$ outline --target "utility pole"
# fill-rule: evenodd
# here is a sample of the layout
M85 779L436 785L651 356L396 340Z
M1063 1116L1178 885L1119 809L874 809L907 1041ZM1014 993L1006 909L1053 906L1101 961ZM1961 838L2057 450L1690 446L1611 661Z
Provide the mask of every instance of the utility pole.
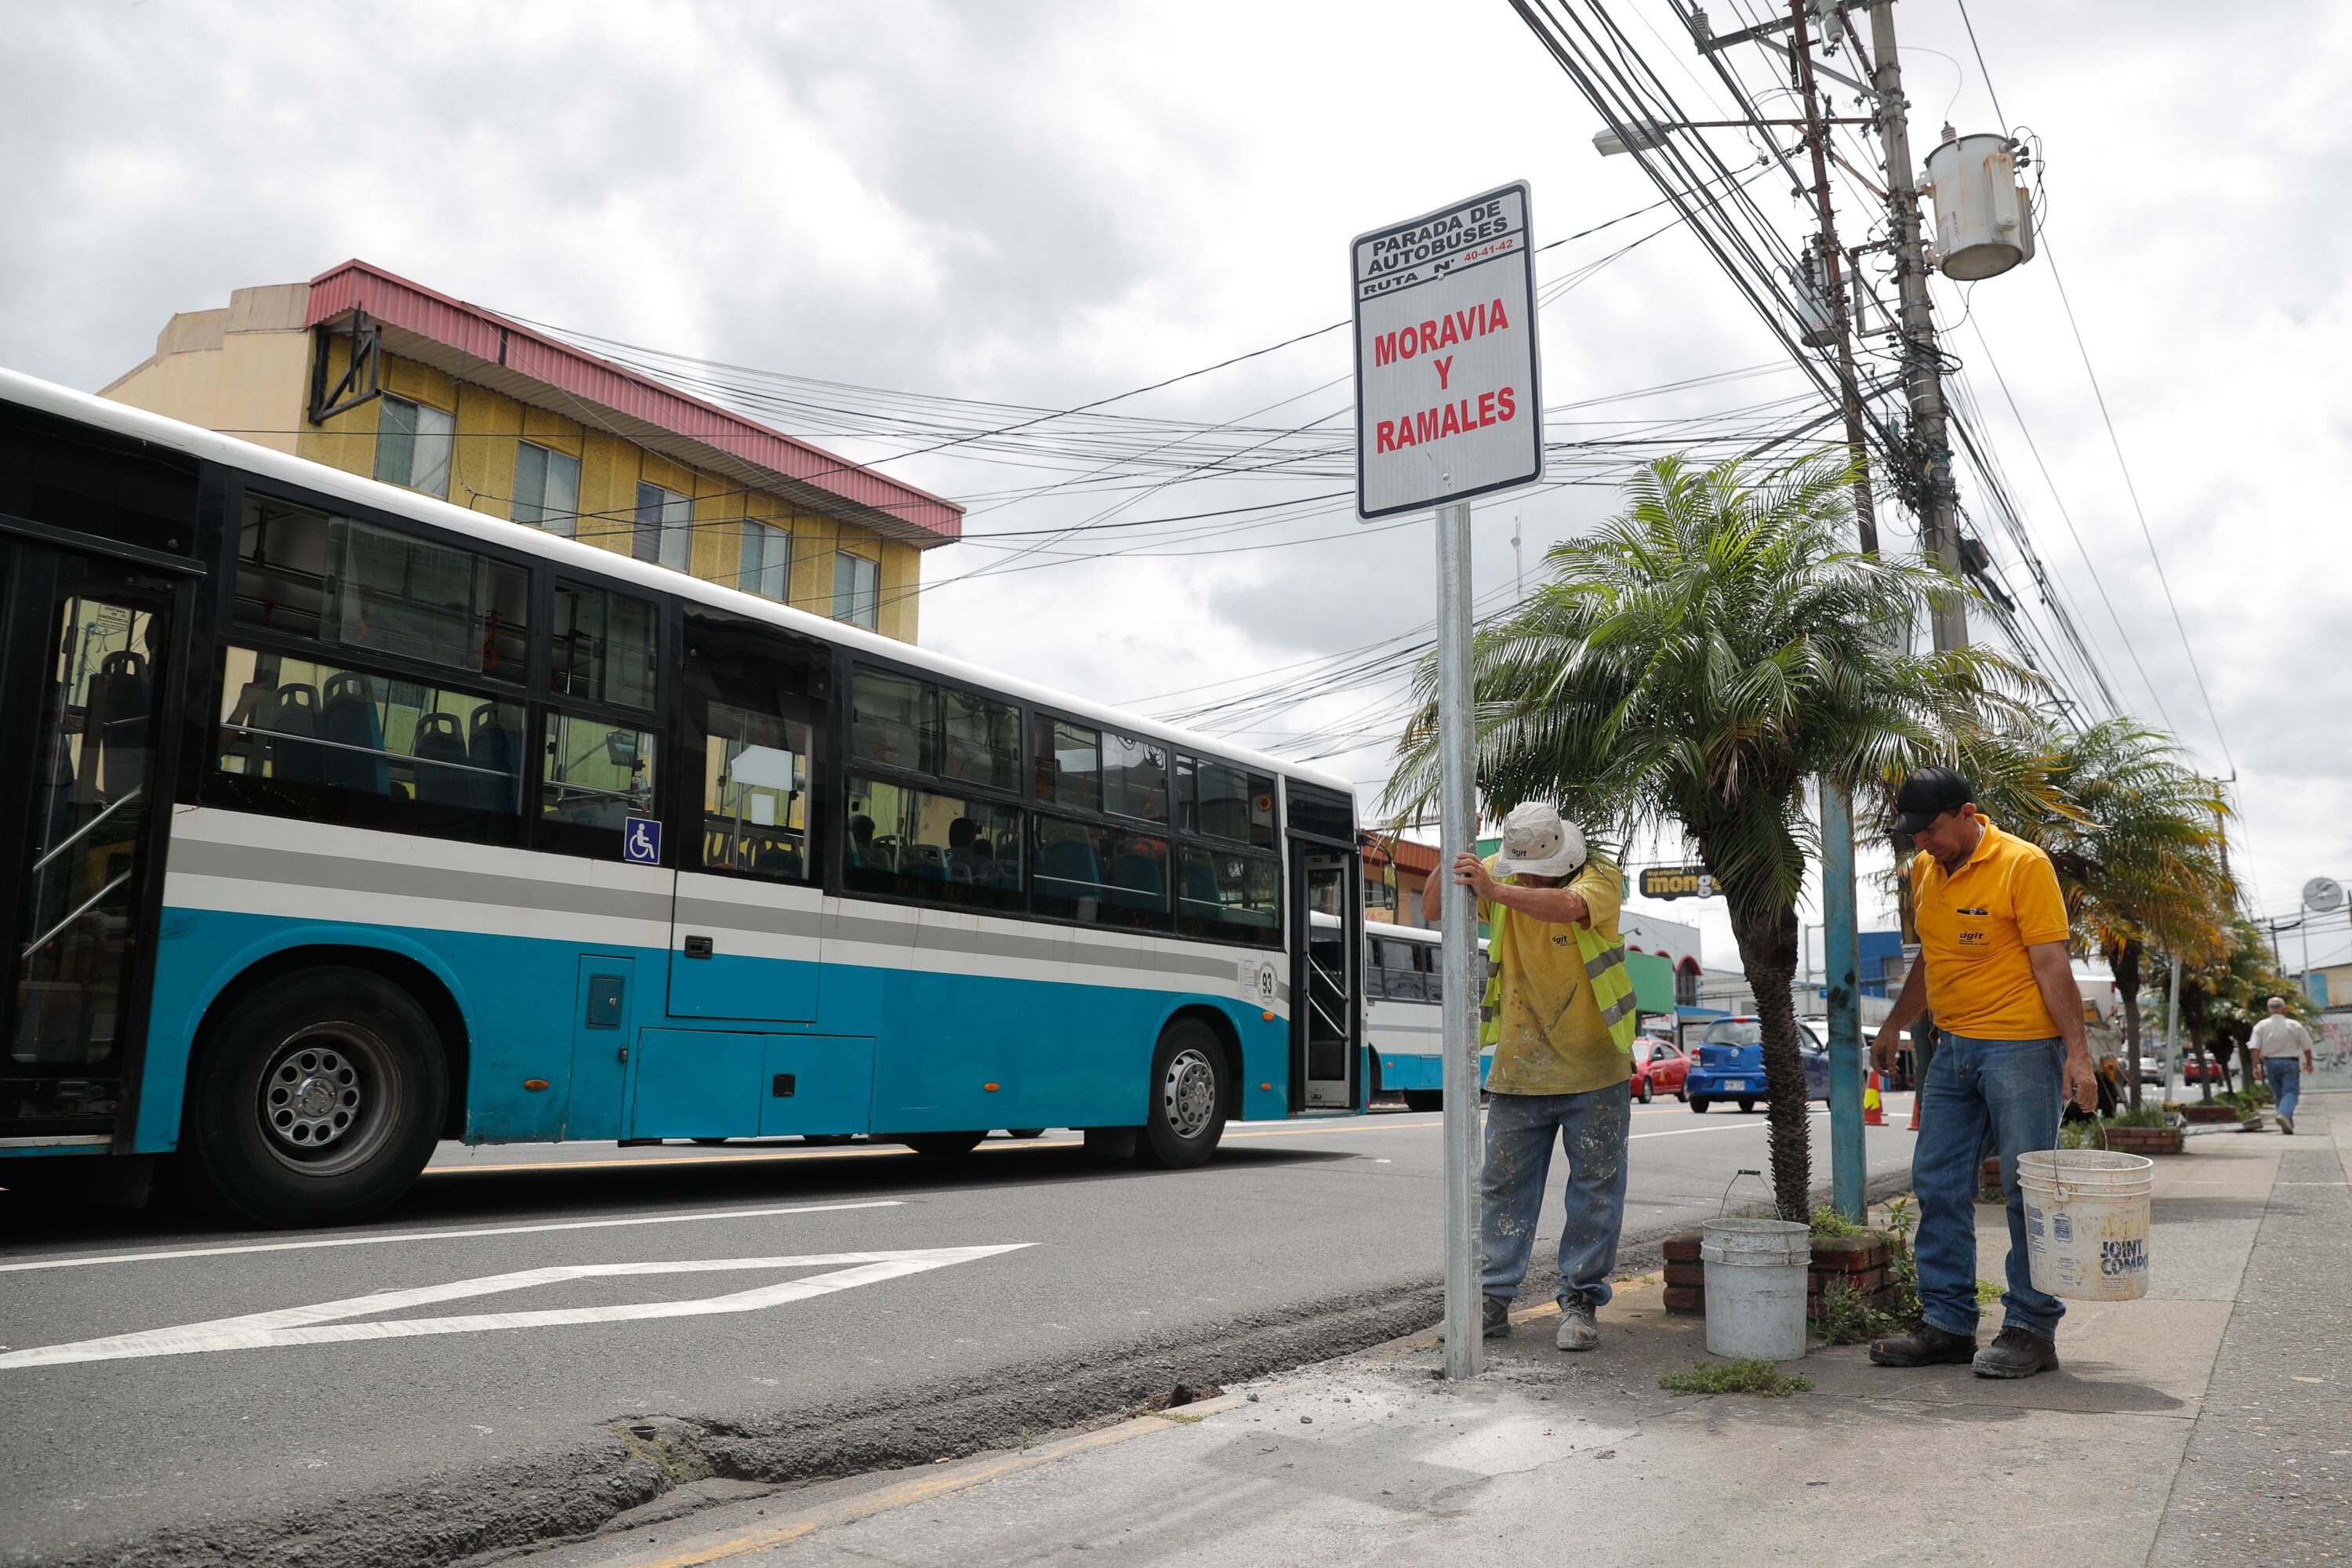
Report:
M1900 300L1900 337L1919 485L1922 552L1958 578L1960 571L1956 499L1938 354L1932 319L1916 166L1911 152L1891 0L1874 0L1870 8L1878 127L1885 162ZM1933 647L1940 653L1969 645L1965 604L1956 594L1937 596L1932 615Z
M1864 1063L1859 1015L1857 904L1851 796L1843 785L1824 776L1819 784L1822 840L1823 990L1827 1016L1833 1207L1856 1225L1866 1217L1867 1157L1864 1117ZM1854 367L1852 317L1844 289L1827 163L1829 130L1816 88L1808 24L1808 0L1789 0L1791 60L1804 110L1819 221L1815 271L1837 329L1842 396L1861 550L1876 555L1878 543L1870 492L1862 402Z

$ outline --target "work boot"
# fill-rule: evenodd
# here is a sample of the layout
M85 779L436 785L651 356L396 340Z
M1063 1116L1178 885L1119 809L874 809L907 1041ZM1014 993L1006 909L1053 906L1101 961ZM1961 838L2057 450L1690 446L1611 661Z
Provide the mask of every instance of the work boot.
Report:
M1481 1337L1486 1340L1497 1340L1508 1337L1513 1329L1509 1315L1510 1299L1490 1295L1482 1297L1481 1318ZM1445 1334L1441 1324L1440 1342L1444 1343Z
M1580 1300L1563 1304L1555 1340L1556 1347L1564 1352L1582 1352L1596 1348L1601 1341L1593 1306Z
M2020 1327L2003 1327L1993 1342L1973 1356L1973 1370L1979 1377L2010 1379L2022 1378L2058 1368L2060 1363L2053 1342Z
M1871 1363L1900 1368L1969 1363L1978 1352L1973 1335L1957 1334L1925 1321L1902 1335L1873 1341L1868 1352Z

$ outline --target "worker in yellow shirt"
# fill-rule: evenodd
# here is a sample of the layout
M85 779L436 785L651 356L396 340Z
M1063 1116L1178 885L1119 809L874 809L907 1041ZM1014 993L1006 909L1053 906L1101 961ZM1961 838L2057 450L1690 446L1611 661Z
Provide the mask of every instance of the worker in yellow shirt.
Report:
M1877 1063L1891 1068L1901 1031L1931 1005L1940 1037L1924 1083L1913 1174L1919 1215L1916 1260L1923 1321L1916 1329L1873 1343L1869 1358L1882 1365L1913 1366L1969 1362L1981 1377L2018 1378L2057 1368L2054 1337L2063 1304L2031 1285L2018 1155L2055 1147L2064 1102L2090 1110L2098 1089L2069 954L2069 922L2053 866L2043 850L2003 831L1976 810L1969 781L1949 769L1931 767L1914 772L1899 789L1892 833L1918 851L1909 868L1921 952L1874 1044ZM2003 1325L1992 1344L1978 1349L1974 1202L1982 1148L1998 1149L2010 1233Z
M1500 852L1490 864L1465 850L1454 858L1454 879L1471 889L1490 928L1492 1062L1484 1150L1482 1247L1483 1333L1492 1339L1510 1332L1508 1312L1528 1265L1556 1136L1570 1161L1559 1249L1559 1350L1582 1352L1598 1345L1597 1310L1608 1301L1624 1209L1632 1047L1638 1021L1617 921L1622 885L1616 867L1588 854L1581 834L1549 805L1529 803L1515 808L1504 822Z

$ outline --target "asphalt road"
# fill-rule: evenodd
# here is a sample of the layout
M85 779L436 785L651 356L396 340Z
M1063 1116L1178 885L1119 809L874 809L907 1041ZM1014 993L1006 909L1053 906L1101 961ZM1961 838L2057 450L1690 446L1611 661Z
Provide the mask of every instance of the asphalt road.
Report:
M1232 1126L1217 1160L1199 1172L1152 1174L1090 1162L1070 1133L1019 1143L994 1138L969 1161L938 1165L890 1146L446 1147L411 1196L371 1226L327 1233L230 1233L149 1213L43 1212L0 1194L0 1562L107 1562L135 1542L152 1564L236 1560L351 1563L435 1562L541 1534L586 1529L697 1474L774 1479L915 1462L1122 1407L1180 1382L1254 1375L1357 1347L1431 1321L1441 1210L1438 1117L1394 1110L1346 1119ZM1738 1172L1765 1165L1763 1118L1659 1103L1635 1109L1627 1239L1654 1238L1715 1211ZM1907 1097L1891 1097L1889 1127L1868 1134L1874 1175L1908 1169ZM1815 1112L1816 1178L1828 1180L1827 1115Z

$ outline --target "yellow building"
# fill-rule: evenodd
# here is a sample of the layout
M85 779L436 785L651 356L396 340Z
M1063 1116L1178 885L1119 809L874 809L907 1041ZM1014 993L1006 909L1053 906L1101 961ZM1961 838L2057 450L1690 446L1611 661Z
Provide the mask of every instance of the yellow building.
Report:
M913 642L917 635L920 552L960 537L963 509L536 331L354 260L305 282L236 289L226 308L176 314L159 334L154 355L103 389L101 395L355 473L408 486L481 512L568 535Z

